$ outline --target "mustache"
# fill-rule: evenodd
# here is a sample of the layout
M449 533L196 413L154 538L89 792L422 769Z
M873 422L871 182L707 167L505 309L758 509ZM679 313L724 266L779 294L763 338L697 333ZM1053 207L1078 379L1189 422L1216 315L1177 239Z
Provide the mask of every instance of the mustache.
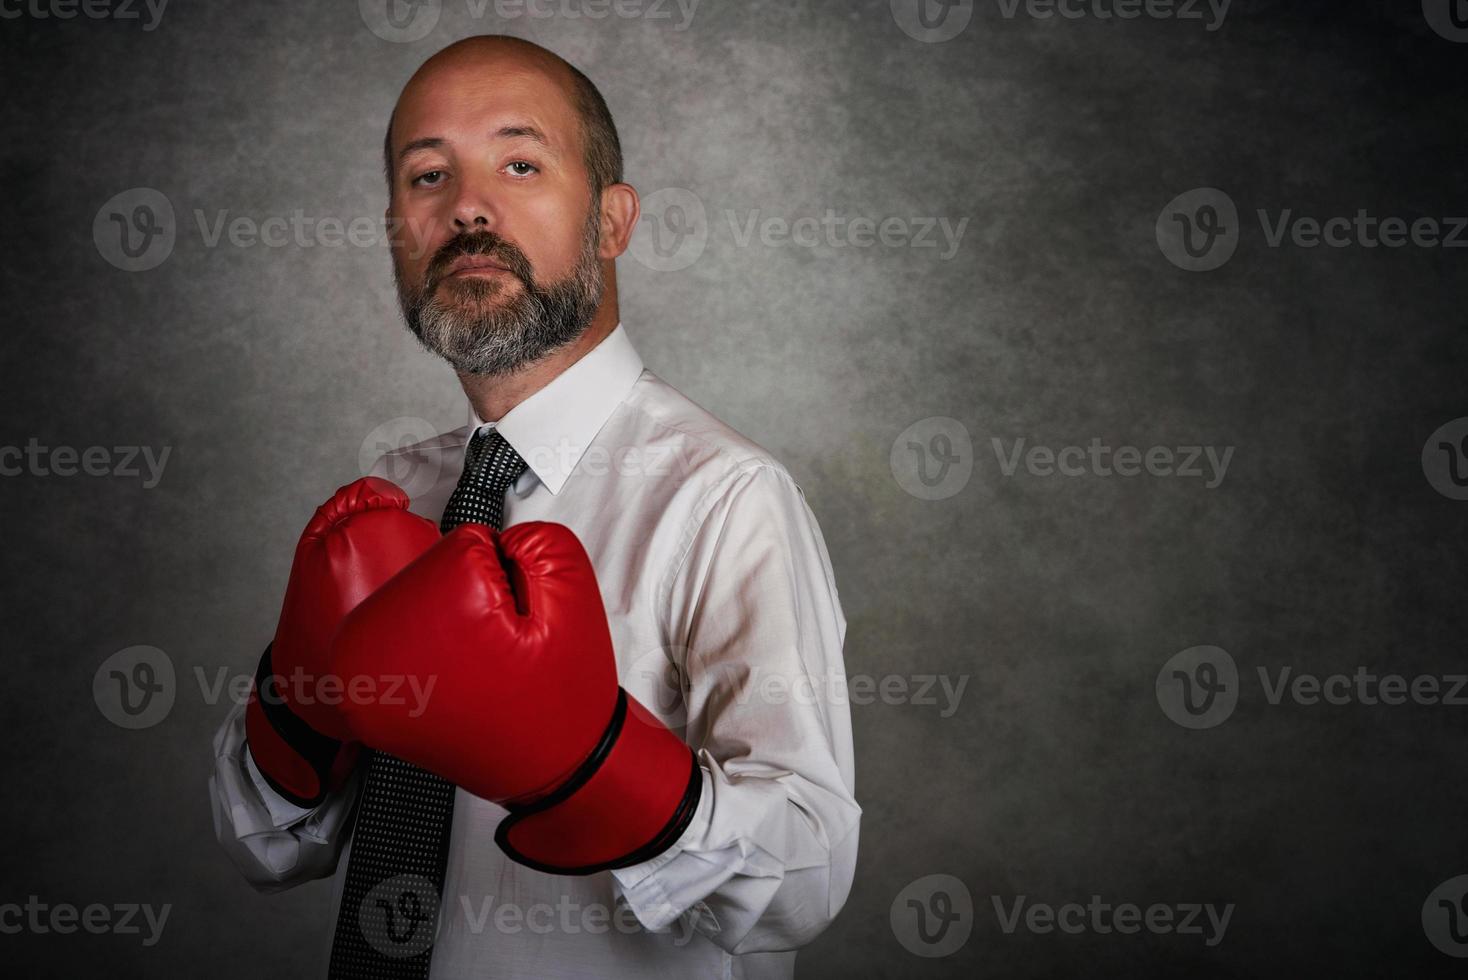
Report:
M471 256L486 256L503 265L528 287L534 287L533 271L529 260L519 248L493 231L463 232L443 244L435 254L425 272L423 287L425 293L431 292L446 274L453 262L462 257Z

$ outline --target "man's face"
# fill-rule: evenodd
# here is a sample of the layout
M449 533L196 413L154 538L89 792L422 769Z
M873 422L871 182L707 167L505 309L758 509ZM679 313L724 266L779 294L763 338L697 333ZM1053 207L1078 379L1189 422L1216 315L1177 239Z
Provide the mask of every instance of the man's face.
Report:
M560 82L511 55L462 60L431 66L412 81L398 104L392 128L393 175L388 218L394 221L393 259L400 300L409 329L430 349L465 373L506 374L576 339L588 327L600 303L604 284L598 253L599 209L592 204L578 118Z

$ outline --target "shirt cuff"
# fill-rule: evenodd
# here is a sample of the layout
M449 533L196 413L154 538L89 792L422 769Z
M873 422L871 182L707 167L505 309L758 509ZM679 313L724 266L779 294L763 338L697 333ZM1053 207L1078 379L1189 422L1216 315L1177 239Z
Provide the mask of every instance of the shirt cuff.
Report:
M310 816L315 810L300 807L283 798L272 789L258 768L246 742L242 752L245 769L252 783L266 807L275 828L283 829L298 823Z
M644 927L651 931L657 931L665 928L680 917L686 910L670 901L668 891L656 873L670 863L692 842L707 834L713 802L712 780L708 769L699 767L702 781L699 802L692 818L682 834L670 847L649 860L610 872L620 888L623 897Z

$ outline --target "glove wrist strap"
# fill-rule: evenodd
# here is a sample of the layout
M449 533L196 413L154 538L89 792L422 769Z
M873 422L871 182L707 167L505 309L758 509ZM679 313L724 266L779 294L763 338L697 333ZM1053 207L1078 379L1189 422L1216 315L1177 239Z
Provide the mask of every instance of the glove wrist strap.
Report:
M273 643L265 648L256 671L250 709L257 709L278 740L316 775L316 793L310 793L305 786L287 786L279 779L268 759L270 747L255 744L252 749L259 771L273 791L295 805L310 809L320 804L326 796L343 743L317 731L291 710L279 687L279 675L274 673L271 658Z

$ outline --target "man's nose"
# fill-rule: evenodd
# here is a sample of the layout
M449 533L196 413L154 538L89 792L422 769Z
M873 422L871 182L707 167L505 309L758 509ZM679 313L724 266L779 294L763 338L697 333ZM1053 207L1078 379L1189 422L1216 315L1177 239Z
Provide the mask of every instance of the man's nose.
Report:
M457 231L475 231L492 230L497 227L499 217L497 209L489 194L484 192L481 184L465 180L460 184L459 191L453 205L453 222Z

